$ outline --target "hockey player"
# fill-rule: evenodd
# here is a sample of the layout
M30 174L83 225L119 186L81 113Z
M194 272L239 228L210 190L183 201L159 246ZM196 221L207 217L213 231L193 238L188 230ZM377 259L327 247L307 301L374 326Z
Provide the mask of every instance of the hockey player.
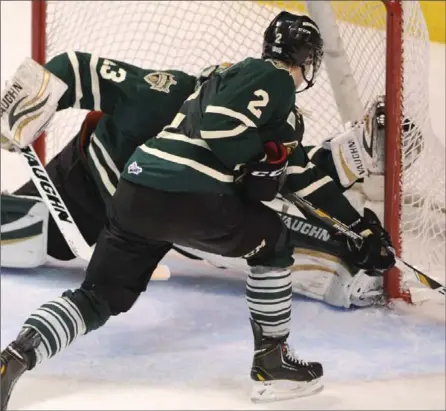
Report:
M46 64L47 74L52 73L50 85L57 86L57 79L62 79L67 86L59 100L40 108L41 124L45 123L56 110L62 111L68 108L80 108L90 110L77 134L68 144L47 166L47 170L88 244L94 244L106 219L106 204L114 192L118 176L131 153L150 136L155 136L165 124L169 123L182 103L195 88L215 73L230 65L226 63L206 68L197 78L178 71L160 71L146 70L108 58L98 58L88 53L68 52L57 56ZM382 295L382 280L378 277L371 277L364 273L351 273L339 259L333 259L332 248L327 240L328 234L326 230L303 219L283 212L281 202L273 202L272 207L280 212L291 228L301 227L310 237L310 242L320 240L314 247L319 254L295 251L302 265L293 267L293 291L337 306L366 305L374 304ZM12 195L2 194L2 265L10 267L34 267L45 263L47 254L59 260L68 260L74 257L65 240L38 194L33 182L29 181ZM309 159L337 179L331 152L324 148L308 147ZM26 85L30 88L29 94L38 93L41 83L35 75L45 73L35 62L27 60L19 69L15 77L23 84L23 74L28 72L34 76ZM229 262L230 267L246 270L243 259ZM177 251L193 257L198 251L175 247ZM215 255L203 255L209 261L219 257ZM216 261L217 266L223 267L228 261ZM17 101L22 101L22 94L17 95ZM25 128L24 136L32 132ZM20 122L13 127L20 128Z
M316 392L321 389L322 365L316 362L307 363L296 357L287 344L291 312L291 270L293 248L299 240L305 245L309 238L291 234L276 212L261 203L272 200L282 188L296 192L315 204L323 206L334 216L365 237L363 243L358 245L347 240L338 251L341 257L362 269L383 270L394 265L394 256L386 249L390 244L387 234L373 215L367 212L362 218L342 194L337 183L310 162L300 143L302 119L293 112L296 90L302 91L313 84L322 60L322 40L316 24L308 17L282 12L271 23L265 32L262 60L249 58L214 76L189 97L163 135L140 146L128 161L113 198L109 219L100 235L81 287L43 305L25 323L18 337L2 353L2 409L6 408L11 389L22 374L67 346L77 337L100 327L112 316L128 311L148 284L151 272L170 249L173 243L229 257L244 257L250 268L246 290L254 337L255 350L251 376L259 385L252 395L255 400L283 399ZM275 390L283 381L290 391Z
M42 125L56 109L62 111L69 107L77 107L85 109L102 109L88 113L79 132L49 164L47 170L86 240L91 245L95 243L106 217L105 205L114 191L118 175L129 155L146 139L147 133L154 135L173 118L175 112L189 91L229 64L208 67L196 78L177 71L174 77L172 71L163 72L147 70L109 59L99 59L87 53L72 52L59 55L46 64L46 70L67 82L67 91L62 90L62 98L56 103L48 104L40 109L43 113ZM12 195L2 194L2 265L10 267L34 267L45 263L47 254L60 260L67 260L74 257L66 242L39 195L33 183L29 181ZM302 219L285 213L281 216L288 221L290 228L301 227L312 235L320 234L321 244L315 250L328 252L328 258L306 253L298 258L307 260L302 265L315 269L300 270L298 266L293 268L293 291L339 306L362 305L371 305L381 296L382 282L379 277L371 278L362 272L358 274L349 272L339 260L334 260L326 240L328 234L323 228L313 227ZM310 147L306 150L311 154L322 169L333 169L331 154L324 149ZM41 67L31 61L20 67L16 76L23 83L19 73L25 69L33 73L43 73ZM229 262L229 266L246 271L243 259ZM175 247L177 251L195 258L198 251ZM36 94L40 85L35 75L28 85L31 95L34 84ZM277 202L271 204L277 211L282 212L282 204ZM227 261L216 261L217 266L223 267ZM206 259L212 261L217 255L206 255ZM140 100L147 104L137 104Z
M34 138L35 131L47 122L55 112L71 108L89 110L78 133L49 163L46 169L88 244L94 244L106 220L106 204L114 193L120 173L129 157L137 147L149 138L157 135L165 125L170 123L186 98L193 93L198 81L203 81L203 76L196 77L177 70L160 71L140 68L126 63L81 52L69 52L58 55L45 64L46 72L33 60L27 59L17 71L15 78L19 85L29 87L28 94L37 96L42 84L48 79L46 92L53 98L58 93L62 94L61 98L38 108L39 117L24 128L21 136L22 140ZM46 260L47 254L59 260L71 260L74 256L42 201L31 179L11 195L2 195L2 265L12 267L33 267L43 264ZM7 93L1 109L17 104L15 111L23 110L26 106L21 107L24 91ZM23 121L17 121L11 125L13 131L19 130ZM7 149L10 143L2 140L2 147ZM2 130L6 130L9 125L2 125Z
M338 248L339 236L330 234L326 227L318 221L308 220L302 212L285 200L276 199L266 204L277 212L292 233L297 232L307 238L304 242L296 240L293 258L300 263L291 266L293 292L339 307L348 308L352 306L365 307L383 303L385 299L383 285L383 277L371 271L358 270L339 256ZM308 161L307 169L318 168L320 172L331 177L341 191L347 191L357 210L362 210L368 194L379 198L380 188L378 176L383 176L383 155L385 116L384 96L379 96L369 106L362 121L352 125L317 146L302 146ZM224 257L194 249L176 245L175 249L196 258L201 258L220 268L225 267L248 272L249 267L244 259ZM371 173L374 177L372 191L368 180ZM367 182L366 195L362 185L353 184Z

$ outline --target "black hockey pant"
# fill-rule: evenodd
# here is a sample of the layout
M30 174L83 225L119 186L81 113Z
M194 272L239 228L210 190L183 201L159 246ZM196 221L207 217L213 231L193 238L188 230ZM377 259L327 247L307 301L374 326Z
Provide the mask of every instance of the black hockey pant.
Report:
M227 195L208 193L178 193L161 191L131 183L121 178L112 201L110 217L100 235L94 252L86 273L86 278L83 287L97 291L109 304L113 314L124 312L131 308L141 292L145 290L152 273L160 261L171 248L173 243L229 257L246 257L250 265L261 265L279 267L286 267L292 264L292 248L288 242L288 231L277 213L259 202L242 202L238 197Z

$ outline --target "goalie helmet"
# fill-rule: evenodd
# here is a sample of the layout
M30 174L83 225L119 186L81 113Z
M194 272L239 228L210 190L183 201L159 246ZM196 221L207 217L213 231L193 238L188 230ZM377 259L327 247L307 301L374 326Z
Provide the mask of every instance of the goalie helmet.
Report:
M323 41L317 24L310 18L304 15L297 15L283 11L277 15L275 19L271 22L265 31L264 36L262 59L274 59L291 65L300 67L302 71L303 77L307 85L303 91L313 86L316 76L321 64L323 55ZM312 70L308 70L308 66L312 66Z

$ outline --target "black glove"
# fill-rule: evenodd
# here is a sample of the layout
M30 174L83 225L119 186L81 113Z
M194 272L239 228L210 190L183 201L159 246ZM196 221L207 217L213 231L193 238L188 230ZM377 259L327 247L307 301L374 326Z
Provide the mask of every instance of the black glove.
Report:
M234 172L234 178L235 182L241 190L241 194L250 200L261 201L269 201L273 200L284 184L286 177L286 170L288 162L287 158L288 154L286 147L281 143L274 141L269 141L264 146L265 153L262 159L244 164L237 168Z
M382 227L378 218L372 210L364 208L364 216L351 225L351 229L364 237L362 244L358 245L354 240L347 238L347 248L348 252L347 260L359 268L367 270L385 270L395 266L395 256L389 249L392 245L389 235L386 230Z

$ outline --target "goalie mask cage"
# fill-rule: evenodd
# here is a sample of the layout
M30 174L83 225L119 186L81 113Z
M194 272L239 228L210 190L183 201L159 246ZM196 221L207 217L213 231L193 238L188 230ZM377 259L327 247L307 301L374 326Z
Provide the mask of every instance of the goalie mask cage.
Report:
M434 134L430 125L428 85L429 36L419 1L354 1L262 2L240 1L32 1L32 53L35 60L42 64L56 55L68 51L83 51L153 69L179 69L197 75L205 66L225 62L235 62L250 56L260 56L264 29L285 4L290 11L308 14L319 24L325 43L324 63L313 88L297 96L297 103L306 114L304 144L309 145L318 143L340 129L345 122L359 120L363 115L367 104L379 95L385 95L386 111L384 163L385 167L383 188L377 190L377 181L372 179L374 203L384 204L382 216L398 253L422 269L444 272L445 250L445 170L444 147ZM56 115L46 133L35 145L39 155L46 163L75 135L86 112L70 109ZM410 298L400 273L394 268L386 276L386 288L391 297ZM363 194L364 205L369 198Z

